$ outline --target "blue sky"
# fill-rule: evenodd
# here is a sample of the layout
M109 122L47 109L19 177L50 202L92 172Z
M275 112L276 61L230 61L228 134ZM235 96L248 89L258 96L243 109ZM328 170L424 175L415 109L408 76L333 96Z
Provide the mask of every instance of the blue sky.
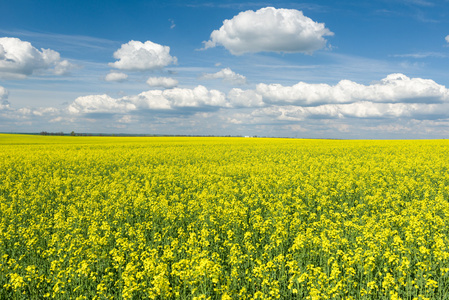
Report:
M270 2L202 1L0 1L0 132L72 131L92 133L188 134L280 136L314 138L446 138L449 133L449 1L404 0L382 1L317 1L311 2L283 1Z

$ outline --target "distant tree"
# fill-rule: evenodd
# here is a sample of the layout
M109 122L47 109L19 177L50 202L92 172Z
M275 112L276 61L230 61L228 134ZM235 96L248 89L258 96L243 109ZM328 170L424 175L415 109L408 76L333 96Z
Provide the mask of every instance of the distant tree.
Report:
M73 130L70 134L71 136L75 136L76 135L74 131Z

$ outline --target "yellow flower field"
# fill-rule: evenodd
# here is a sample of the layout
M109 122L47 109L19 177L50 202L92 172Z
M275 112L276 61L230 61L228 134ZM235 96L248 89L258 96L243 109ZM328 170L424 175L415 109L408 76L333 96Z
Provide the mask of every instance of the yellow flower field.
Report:
M68 137L0 135L0 299L415 299L449 299L449 141L356 141L234 138L134 137Z

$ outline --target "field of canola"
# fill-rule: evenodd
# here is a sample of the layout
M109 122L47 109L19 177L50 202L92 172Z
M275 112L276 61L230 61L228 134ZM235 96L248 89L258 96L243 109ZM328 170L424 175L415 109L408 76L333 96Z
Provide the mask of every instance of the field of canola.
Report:
M415 299L449 299L449 141L357 141L223 138L65 137L0 135L0 299Z

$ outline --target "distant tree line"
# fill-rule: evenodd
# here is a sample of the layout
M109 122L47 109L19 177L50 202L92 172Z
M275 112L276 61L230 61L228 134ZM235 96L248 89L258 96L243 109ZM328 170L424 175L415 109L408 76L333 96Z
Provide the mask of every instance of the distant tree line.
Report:
M52 132L42 131L38 134L46 136L68 136L95 136L118 137L243 137L240 135L197 135L175 134L133 134L121 133L117 134L101 133L77 133L71 130L71 133L65 134L61 131L62 132ZM258 137L257 135L250 137Z
M70 136L95 136L91 133L75 133L73 130L70 134ZM101 134L98 136L102 136Z
M93 134L91 133L76 133L73 131L69 134L64 134L64 132L52 132L42 131L38 134L46 136L63 136L67 135L74 136L93 136ZM102 134L99 134L99 136L102 136Z
M42 131L41 133L40 131L40 135L45 135L60 136L64 136L64 133L62 132L52 132Z

